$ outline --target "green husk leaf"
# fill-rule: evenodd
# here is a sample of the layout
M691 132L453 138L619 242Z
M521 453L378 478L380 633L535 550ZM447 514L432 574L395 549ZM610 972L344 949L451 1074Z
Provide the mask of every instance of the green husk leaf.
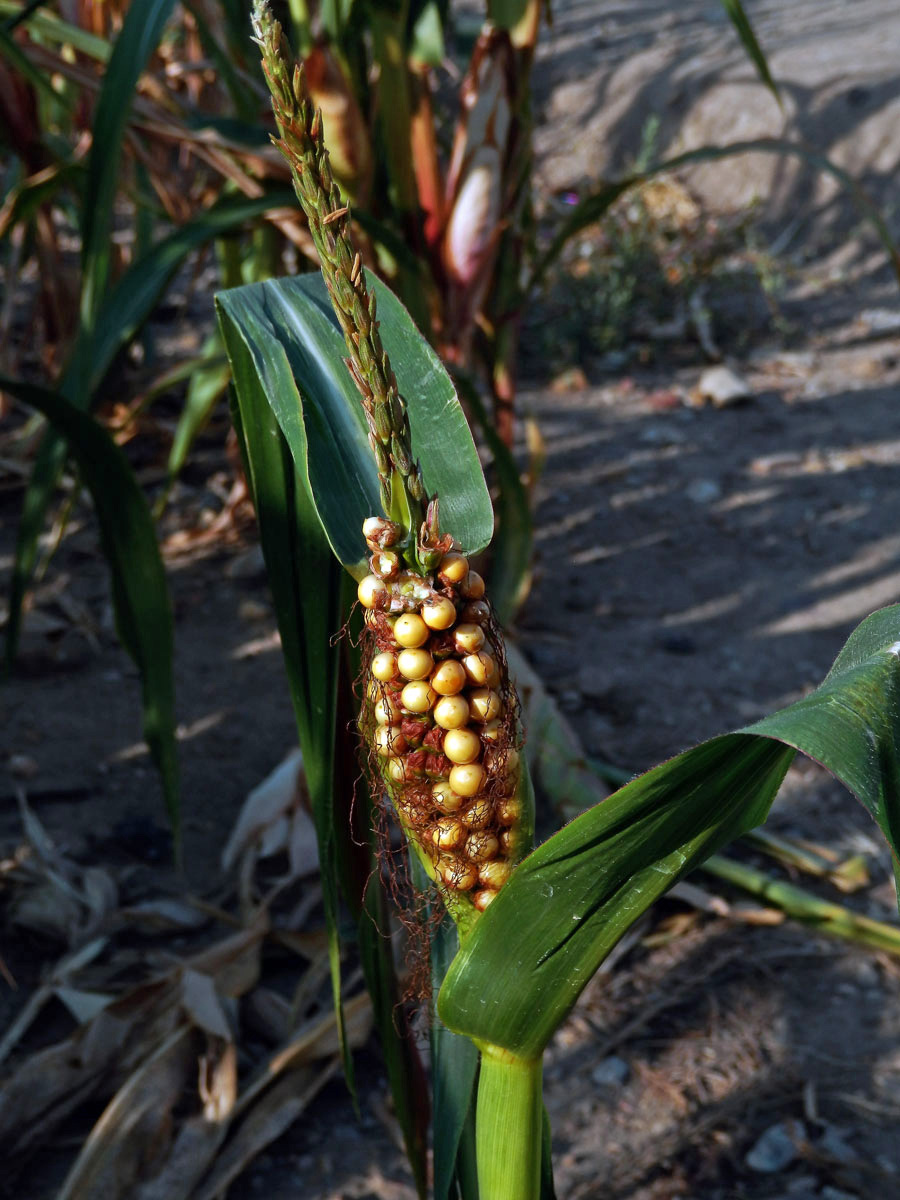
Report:
M173 669L173 622L167 583L148 506L125 457L102 426L56 393L0 375L0 387L41 412L66 441L92 497L99 524L104 554L110 568L117 629L122 643L138 667L142 680L144 736L160 774L170 820L177 837L179 825L178 776Z
M763 821L797 749L821 762L857 796L876 820L897 859L900 804L900 605L871 615L852 635L823 684L813 694L747 729L708 741L639 777L564 828L524 861L467 939L449 971L439 1001L439 1014L449 1027L529 1058L542 1050L608 952L637 917L674 882L729 841ZM506 973L495 971L498 960L515 967L516 989L509 989Z
M219 308L245 344L300 471L307 482L326 535L338 559L358 577L366 571L361 525L364 519L380 511L379 490L360 399L342 361L345 345L320 275L268 281L224 292L218 298ZM367 285L376 291L382 341L409 403L413 456L421 460L427 487L440 496L441 529L456 537L471 554L485 547L494 525L490 499L468 426L449 377L399 301L386 286L370 275Z

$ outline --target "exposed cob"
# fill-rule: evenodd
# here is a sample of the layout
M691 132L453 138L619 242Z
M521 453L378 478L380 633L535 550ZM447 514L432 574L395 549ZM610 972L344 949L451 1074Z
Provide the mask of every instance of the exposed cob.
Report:
M484 582L457 547L448 544L432 576L402 569L391 547L401 541L402 531L390 521L372 517L363 527L371 554L370 573L359 585L358 596L366 611L367 648L361 726L372 760L386 784L398 818L454 909L463 898L481 912L490 904L527 847L530 821L522 806L517 723L518 702L508 676L501 634L485 596Z
M288 68L289 48L266 3L256 0L253 17L280 135L275 140L291 166L296 192L307 216L325 279L350 355L345 361L361 394L385 512L395 519L372 517L363 524L371 573L359 583L358 597L366 612L364 695L360 724L372 767L391 795L394 811L461 928L490 904L531 842L531 822L522 800L525 778L519 766L518 703L508 677L501 633L484 594L485 586L452 539L439 533L437 497L429 497L412 454L407 410L378 331L375 300L350 237L348 207L342 203L322 139L321 116L311 105L301 65Z

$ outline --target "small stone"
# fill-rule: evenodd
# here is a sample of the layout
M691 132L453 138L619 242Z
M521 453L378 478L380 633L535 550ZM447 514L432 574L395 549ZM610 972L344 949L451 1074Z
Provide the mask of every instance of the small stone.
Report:
M714 479L695 479L685 488L685 494L688 498L696 503L710 503L721 498L722 492L721 485Z
M706 369L701 376L695 392L701 403L711 403L714 408L729 407L748 400L752 397L752 392L746 381L729 367L720 365Z
M774 1174L788 1167L798 1157L798 1144L805 1135L805 1129L799 1121L789 1120L769 1127L760 1137L745 1157L745 1162L750 1169L759 1173Z
M253 599L245 599L239 605L238 614L241 619L248 622L255 622L267 619L271 614L271 609L267 604Z
M592 1080L599 1087L620 1086L627 1082L630 1075L630 1068L627 1062L618 1056L610 1056L602 1061L592 1072Z
M25 780L33 779L39 773L39 767L37 762L32 758L26 755L20 754L12 754L8 760L8 764L10 772L15 778Z

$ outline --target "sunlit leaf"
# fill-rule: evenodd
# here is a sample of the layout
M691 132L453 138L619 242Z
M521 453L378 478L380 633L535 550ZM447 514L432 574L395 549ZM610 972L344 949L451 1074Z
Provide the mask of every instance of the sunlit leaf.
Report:
M453 1029L502 1046L526 1058L539 1054L607 953L638 916L674 882L728 841L763 821L797 749L821 762L862 801L885 835L897 859L900 814L900 605L870 616L850 638L821 687L806 698L743 731L711 740L647 772L565 827L525 860L467 939L449 971L438 1004L442 1019ZM513 990L494 964L507 963L517 982Z
M218 297L219 309L232 328L231 336L241 338L309 490L330 543L339 560L357 574L365 570L362 520L380 511L378 483L359 396L342 362L346 348L320 276L307 275L299 278L268 281L225 292ZM488 544L493 526L493 513L477 454L455 391L437 356L422 338L405 309L384 284L369 276L368 282L377 295L381 337L404 394L408 397L413 456L421 461L426 487L440 496L441 528L458 539L473 554Z

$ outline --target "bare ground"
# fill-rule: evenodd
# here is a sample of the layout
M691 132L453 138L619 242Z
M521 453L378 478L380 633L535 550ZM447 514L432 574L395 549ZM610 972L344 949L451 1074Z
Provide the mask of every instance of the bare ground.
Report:
M546 469L536 492L535 584L517 627L520 642L593 756L629 771L643 769L690 744L743 724L803 694L821 679L851 628L868 612L897 599L900 576L900 440L895 405L900 369L900 300L888 274L874 271L871 244L854 240L851 253L832 241L828 260L797 253L784 310L794 334L758 332L735 364L750 386L746 403L720 409L689 404L704 363L697 348L655 349L653 363L585 361L585 388L552 388L538 375L522 389L522 411L536 417L547 447ZM592 983L548 1053L545 1095L553 1126L559 1197L706 1200L900 1195L898 1007L900 976L895 960L825 940L789 924L760 928L673 902L662 904L611 971ZM40 590L16 678L0 692L1 750L49 831L80 861L105 864L134 895L168 877L165 825L155 776L140 742L137 676L112 635L107 582L89 511L80 507ZM169 550L168 559L176 616L187 885L200 892L217 888L220 851L242 799L291 747L295 735L265 583L249 531ZM393 1137L378 1050L373 1044L360 1056L361 1121L357 1122L340 1081L329 1084L310 1111L236 1182L232 1196L411 1197L409 1178ZM863 811L816 766L800 764L773 812L772 827L868 858L873 884L848 903L889 921L896 912L886 858ZM227 475L221 424L205 436L174 505L170 524L200 528L220 511ZM0 984L0 1012L9 1019L41 977L52 949L31 937L4 935L2 955L20 990ZM35 1198L52 1195L92 1114L84 1112L32 1162L16 1189ZM767 1173L748 1164L747 1153L773 1125L794 1133L791 1161ZM544 86L557 97L566 32L586 7L561 5ZM8 566L22 490L14 477L0 492L0 553ZM7 851L21 836L10 771L1 787L0 846ZM655 6L638 4L641 39L653 51ZM855 58L846 71L881 84L881 59L875 51L866 68ZM861 21L874 47L885 5L867 4ZM760 4L761 29L781 47L775 6ZM151 482L159 456L149 444L136 464ZM726 353L739 343L732 319L718 331ZM606 35L626 16L603 4ZM832 5L833 45L848 35ZM547 149L547 170L563 170Z

